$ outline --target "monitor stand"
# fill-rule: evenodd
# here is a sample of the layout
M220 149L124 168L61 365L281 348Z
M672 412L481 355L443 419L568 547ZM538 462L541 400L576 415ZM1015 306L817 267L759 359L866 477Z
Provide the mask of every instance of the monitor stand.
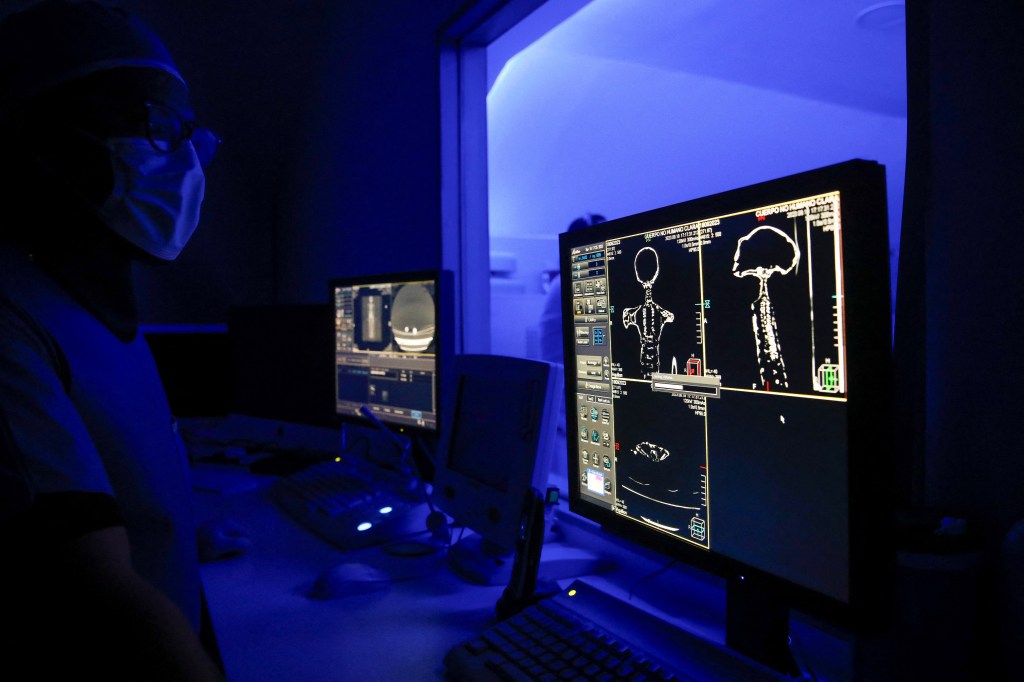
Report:
M732 576L726 582L726 646L762 664L787 675L800 672L790 649L789 634L789 608L783 599L769 590L763 589L744 576Z
M514 552L506 550L474 533L462 538L449 549L448 561L452 572L468 582L480 585L507 585L511 577L514 560Z

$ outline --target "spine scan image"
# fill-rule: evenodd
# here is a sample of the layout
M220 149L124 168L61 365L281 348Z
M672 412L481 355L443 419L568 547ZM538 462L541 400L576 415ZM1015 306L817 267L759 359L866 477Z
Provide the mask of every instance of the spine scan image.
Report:
M768 280L774 274L786 275L793 271L799 263L801 254L796 242L777 228L766 225L755 229L738 241L733 260L733 275L737 277L752 277L757 280L759 288L757 298L750 304L752 327L762 388L776 387L785 388L789 385L779 337L774 309L768 292Z

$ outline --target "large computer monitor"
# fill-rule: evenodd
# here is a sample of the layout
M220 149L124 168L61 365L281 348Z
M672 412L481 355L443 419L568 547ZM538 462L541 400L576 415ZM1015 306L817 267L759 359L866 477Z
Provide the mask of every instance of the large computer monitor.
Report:
M450 359L453 329L451 305L451 272L435 270L397 273L331 279L329 285L334 317L334 343L335 411L342 419L372 424L364 411L367 407L375 419L395 430L436 437L440 427L443 401L441 378Z
M787 666L788 607L850 626L868 623L882 612L891 528L888 517L890 386L889 256L884 166L855 160L611 221L560 236L571 510L629 539L726 577L728 644L779 669Z

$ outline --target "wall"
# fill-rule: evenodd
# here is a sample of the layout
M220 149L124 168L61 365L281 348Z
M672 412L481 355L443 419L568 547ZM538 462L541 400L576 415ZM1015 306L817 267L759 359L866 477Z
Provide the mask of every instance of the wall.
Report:
M908 87L910 91L907 192L904 212L895 371L900 454L913 453L911 471L901 471L900 482L917 509L966 519L982 549L976 588L979 600L965 622L956 622L958 639L970 647L972 671L976 679L1019 679L1024 614L1019 610L1021 554L1004 553L1003 544L1011 525L1024 516L1024 466L1019 429L1024 405L1016 378L1024 374L1024 328L1020 316L1024 282L1017 272L1019 255L1024 251L1019 196L1024 174L1024 129L1019 125L1024 99L1018 76L1024 69L1024 51L1016 31L1024 18L1024 5L998 0L990 3L962 5L921 0L908 4Z
M531 46L511 59L488 94L489 214L492 252L516 255L517 272L492 282L492 351L527 355L527 337L541 312L533 299L542 292L541 270L557 266L557 234L581 213L597 212L611 219L854 158L874 159L887 166L891 253L898 253L905 163L906 119L731 82L602 58L587 57Z
M960 513L981 524L991 546L997 546L1011 523L1024 517L1024 459L1019 432L1024 403L1017 378L1024 375L1024 326L1021 321L1024 280L1019 273L1024 244L1020 199L1024 172L1024 128L1019 124L1024 102L1018 74L1024 73L1024 51L1017 30L1024 16L1021 3L995 2L982 6L927 3L929 26L924 58L916 63L928 72L927 139L928 172L919 180L925 210L913 218L923 223L923 241L914 245L925 253L925 306L927 394L925 486L928 504ZM969 49L951 49L950 45L970 45Z
M334 3L331 14L335 37L316 76L317 85L312 94L311 128L296 146L296 163L302 172L294 174L283 219L291 235L281 249L282 293L289 298L318 295L327 276L440 267L441 259L440 228L440 115L437 29L456 12L460 3L450 0L425 3L412 0L393 0L380 3Z

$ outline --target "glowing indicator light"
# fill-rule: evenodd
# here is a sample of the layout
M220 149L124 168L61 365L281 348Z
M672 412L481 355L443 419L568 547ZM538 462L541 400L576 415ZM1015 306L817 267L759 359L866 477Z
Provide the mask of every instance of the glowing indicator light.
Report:
M394 509L390 506L386 506L379 509L379 513L383 515L390 514L393 510Z
M571 597L575 596L577 592L576 591L575 589L570 589L567 594Z
M372 526L372 524L368 522L362 522L364 523L360 523L357 527L357 531L362 532L369 530Z

